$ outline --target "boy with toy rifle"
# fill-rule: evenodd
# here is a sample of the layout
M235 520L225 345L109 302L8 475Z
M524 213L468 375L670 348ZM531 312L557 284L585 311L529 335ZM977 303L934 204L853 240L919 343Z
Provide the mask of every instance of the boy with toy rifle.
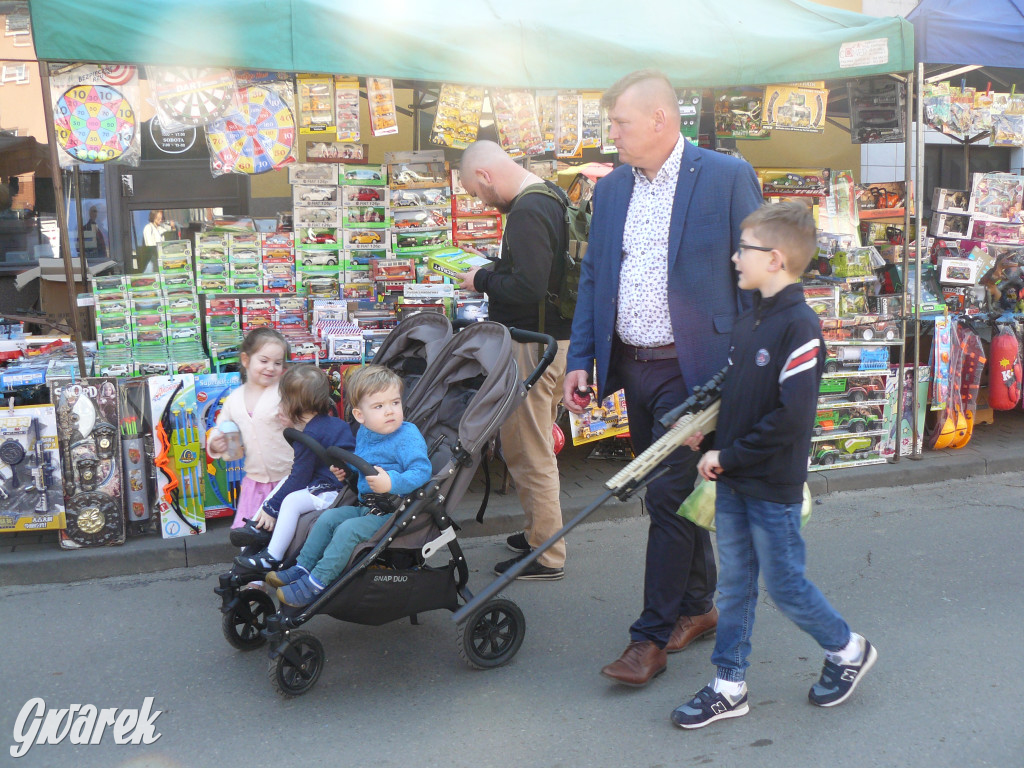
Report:
M670 715L673 723L685 729L700 728L720 719L742 716L748 712L745 678L758 593L758 572L763 570L767 591L780 610L825 649L824 669L808 695L813 704L827 708L845 702L877 659L877 650L864 638L854 632L805 574L805 546L800 533L801 507L819 384L824 364L824 346L818 318L805 301L799 280L816 251L815 224L807 207L796 201L760 207L743 221L738 251L731 257L737 268L739 288L756 291L754 308L739 318L733 331L713 449L699 460L698 471L706 481L717 481L715 518L720 562L717 635L712 660L717 669L715 680ZM701 437L696 434L688 444L696 449Z

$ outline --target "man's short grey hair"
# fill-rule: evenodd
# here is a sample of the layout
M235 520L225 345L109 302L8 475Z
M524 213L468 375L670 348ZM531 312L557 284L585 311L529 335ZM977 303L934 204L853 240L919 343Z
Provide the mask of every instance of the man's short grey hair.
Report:
M634 85L644 83L649 94L660 106L663 101L666 108L673 104L677 104L675 90L671 82L663 72L656 69L650 68L635 71L621 78L605 91L601 99L601 106L607 110L611 110L623 93Z

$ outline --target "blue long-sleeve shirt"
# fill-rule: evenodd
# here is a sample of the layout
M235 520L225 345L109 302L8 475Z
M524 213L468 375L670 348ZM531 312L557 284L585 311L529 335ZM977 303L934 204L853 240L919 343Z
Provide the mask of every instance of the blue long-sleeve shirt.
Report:
M405 421L395 432L385 435L374 432L361 425L356 436L355 454L373 466L378 466L388 472L392 482L390 493L401 495L409 494L427 482L433 474L426 444L420 432L414 424ZM364 476L360 473L358 487L360 497L373 492Z
M301 442L293 444L294 456L291 472L286 480L274 494L264 502L263 507L270 515L276 518L282 501L290 493L312 487L341 489L344 485L331 473L330 468L319 461L314 453ZM325 448L333 445L353 452L356 443L349 424L335 416L319 414L309 421L302 431L319 442Z

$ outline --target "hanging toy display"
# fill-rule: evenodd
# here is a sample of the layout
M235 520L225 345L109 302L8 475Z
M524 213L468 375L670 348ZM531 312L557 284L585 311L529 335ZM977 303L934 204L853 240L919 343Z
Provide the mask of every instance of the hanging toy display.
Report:
M1016 335L1010 327L1003 325L993 337L990 348L989 363L989 404L995 410L1011 410L1021 401L1022 367L1020 360L1019 345Z
M161 123L166 126L204 126L233 110L236 86L232 70L217 68L173 68L147 67L147 77L154 92Z
M211 156L211 171L215 176L230 173L256 175L275 170L295 161L295 145L296 133L294 109L279 90L265 85L254 85L238 89L236 110L212 122L207 126L206 133ZM289 86L288 96L289 101L291 90Z
M61 378L50 381L51 402L55 405L66 505L66 529L60 532L60 547L67 549L125 543L125 522L121 500L121 459L118 428L113 426L119 422L117 381L112 378L90 378L74 380Z
M56 142L60 149L59 160L63 168L79 163L104 163L113 161L136 166L142 151L138 128L138 92L137 73L134 67L105 67L94 65L75 66L50 64L50 92Z

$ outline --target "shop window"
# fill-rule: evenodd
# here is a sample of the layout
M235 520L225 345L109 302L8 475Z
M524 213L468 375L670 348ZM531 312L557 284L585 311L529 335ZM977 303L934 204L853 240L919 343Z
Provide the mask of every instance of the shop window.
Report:
M4 64L2 68L2 73L0 73L0 82L7 83L25 84L29 82L28 75L28 65L23 63L21 64Z
M30 32L30 18L27 7L12 13L8 14L5 19L5 36L15 36L28 35Z

